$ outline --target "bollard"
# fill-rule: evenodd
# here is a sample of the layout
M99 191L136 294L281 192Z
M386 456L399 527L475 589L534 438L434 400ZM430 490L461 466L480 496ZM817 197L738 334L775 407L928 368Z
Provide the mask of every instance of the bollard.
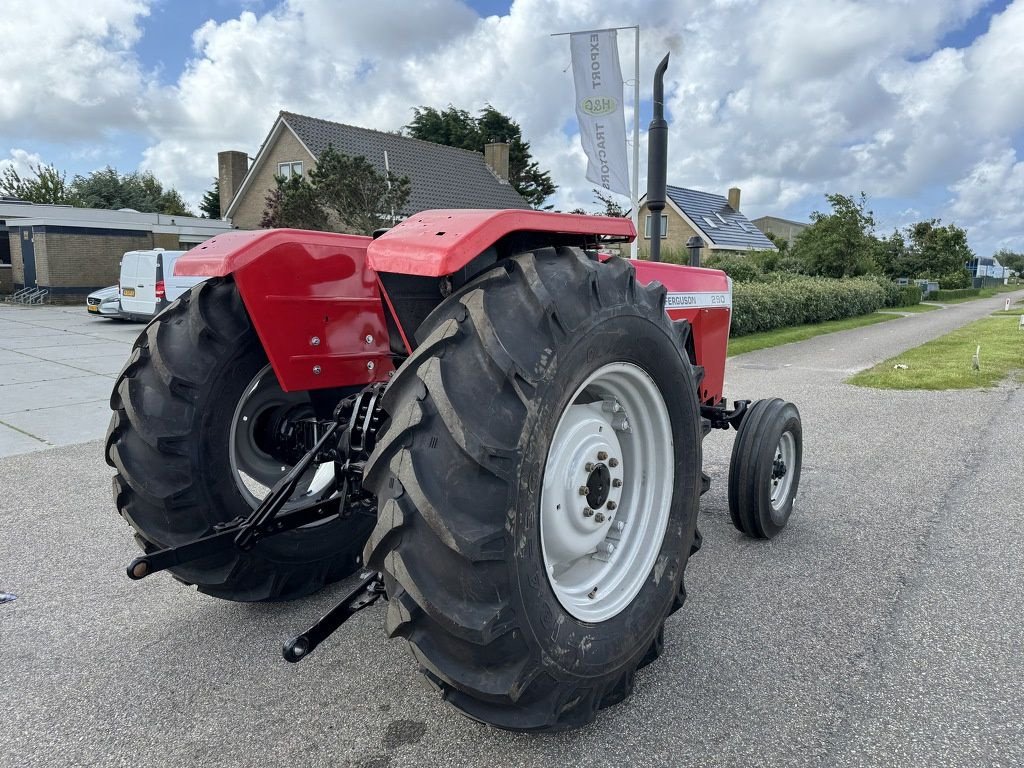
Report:
M1010 303L1011 303L1009 298L1006 298L1005 301L1005 308L1004 306L1005 311L1009 311L1010 309Z

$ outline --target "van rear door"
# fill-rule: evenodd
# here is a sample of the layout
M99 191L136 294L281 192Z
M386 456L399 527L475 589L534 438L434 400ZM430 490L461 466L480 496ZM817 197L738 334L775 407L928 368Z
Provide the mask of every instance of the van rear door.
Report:
M122 311L134 315L151 316L156 313L157 303L155 292L157 279L159 251L135 251L126 253L122 261L121 288L121 303Z
M207 278L189 275L178 276L174 275L174 267L179 257L187 251L165 251L163 255L163 272L166 294L166 301L171 302L178 298L188 290Z

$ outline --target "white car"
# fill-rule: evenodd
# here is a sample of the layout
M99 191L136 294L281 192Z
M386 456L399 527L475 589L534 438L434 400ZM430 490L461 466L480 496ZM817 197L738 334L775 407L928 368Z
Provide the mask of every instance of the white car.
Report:
M206 278L191 276L174 276L174 262L187 251L174 251L158 249L130 251L123 255L120 267L119 297L122 316L132 320L148 321L185 292Z
M90 315L112 319L118 319L122 318L119 300L119 287L115 285L106 288L100 289L89 294L86 300L86 309Z

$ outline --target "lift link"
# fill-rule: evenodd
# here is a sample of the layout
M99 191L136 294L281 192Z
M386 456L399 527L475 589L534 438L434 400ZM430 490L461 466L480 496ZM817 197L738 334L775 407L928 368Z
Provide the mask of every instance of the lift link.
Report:
M248 517L241 517L215 526L211 533L182 545L164 548L135 558L126 568L129 579L138 580L157 572L235 548L245 552L251 550L259 540L304 526L335 515L347 513L345 506L350 497L351 475L357 471L361 477L362 460L372 448L376 431L384 417L380 403L384 385L374 384L343 401L334 412L334 422L327 425L317 441L273 488L267 496ZM312 464L326 460L335 460L339 491L326 500L319 500L282 512L285 505Z
M324 640L341 627L341 625L356 613L372 605L380 598L387 599L382 575L378 572L364 572L360 582L343 600L308 629L287 642L282 649L284 660L293 663L297 663L307 656Z

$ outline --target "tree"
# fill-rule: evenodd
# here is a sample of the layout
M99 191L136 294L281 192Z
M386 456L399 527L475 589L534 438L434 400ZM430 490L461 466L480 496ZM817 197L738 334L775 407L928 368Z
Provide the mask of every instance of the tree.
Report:
M610 217L621 218L626 217L628 213L620 203L605 192L595 188L593 190L596 201L603 206L603 210L598 212L598 215Z
M410 193L410 183L408 177L398 177L393 173L381 174L363 157L350 157L329 147L320 156L308 179L304 176L276 177L276 187L268 194L261 222L262 227L289 227L328 231L338 231L370 235L376 229L393 225L402 214Z
M22 178L12 166L6 167L0 175L0 195L13 197L33 203L54 204L75 204L74 196L66 181L66 173L58 170L51 164L49 165L30 165L29 168L34 178Z
M967 274L965 265L976 256L967 244L967 231L952 224L941 226L938 218L926 221L919 222L907 228L912 250L912 261L910 265L916 277L945 278L945 283L965 282Z
M214 177L212 187L206 191L199 205L200 211L204 218L217 219L221 219L219 179Z
M445 111L423 106L415 108L413 120L405 127L406 134L414 138L483 153L485 144L496 142L506 142L509 146L509 182L533 207L539 208L557 189L548 171L543 171L532 157L529 143L523 140L520 125L488 104L476 118L466 111L450 105Z
M156 212L171 215L192 215L180 193L172 188L165 189L151 172L133 172L121 175L114 167L109 166L85 176L76 175L70 185L71 192L82 206L114 210L128 208L143 212Z
M328 215L321 202L317 191L304 176L294 175L287 178L280 176L276 176L276 187L267 194L265 208L259 226L266 228L290 228L331 231Z
M785 254L789 248L789 240L770 231L764 233L768 240L772 242L777 248L779 255Z
M866 209L867 201L866 195L862 192L859 198L838 194L825 195L833 211L829 214L818 212L811 213L812 224L799 234L793 249L793 255L801 259L809 274L839 277L860 275L870 271L874 265L873 259L876 239L873 235L874 219L871 211Z
M343 227L342 231L370 235L374 230L395 224L408 200L410 192L410 180L406 177L399 177L390 171L382 175L362 156L351 157L335 150L329 146L318 159L316 166L310 174L311 185L318 191L320 203L337 218Z
M994 255L1001 265L1024 275L1024 254L1014 252L1004 248L997 251Z

